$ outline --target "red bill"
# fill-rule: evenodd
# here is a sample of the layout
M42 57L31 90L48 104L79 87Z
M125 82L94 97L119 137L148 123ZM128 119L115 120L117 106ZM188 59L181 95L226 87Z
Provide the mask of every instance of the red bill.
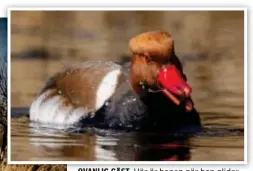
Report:
M157 79L158 79L159 84L162 86L163 90L163 91L175 104L180 105L180 101L176 96L185 98L189 98L191 95L192 89L190 85L185 81L180 71L173 65L168 65L170 66L163 67L160 71ZM190 101L186 101L185 106L185 107L187 111L191 111L193 107L192 103Z

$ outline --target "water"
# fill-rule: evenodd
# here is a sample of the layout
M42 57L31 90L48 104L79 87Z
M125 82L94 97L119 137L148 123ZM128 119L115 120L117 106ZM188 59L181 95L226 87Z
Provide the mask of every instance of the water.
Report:
M11 117L11 160L18 161L34 160L39 161L66 160L70 161L91 160L181 160L204 161L244 161L244 89L243 14L239 12L199 12L118 12L114 16L112 12L96 13L88 13L76 12L74 22L62 28L53 28L53 19L57 20L57 15L49 21L40 18L34 23L29 20L42 15L26 15L26 20L19 14L13 15L12 43L11 80L11 107L28 107L47 79L65 66L87 60L106 60L119 61L119 57L129 53L127 44L130 37L143 31L160 28L171 32L176 42L176 51L182 60L185 72L190 84L193 88L193 99L198 110L204 127L203 131L191 137L179 135L133 132L122 132L110 130L98 130L93 128L85 129L79 129L59 130L37 125L29 121L27 117ZM52 59L31 59L29 55L19 55L30 49L42 46L49 51ZM92 16L98 21L95 25L86 20L80 25L80 18L86 19ZM46 38L37 33L41 30L51 35ZM28 29L34 27L41 28L35 32ZM71 12L63 15L73 16ZM42 26L41 23L51 23ZM128 20L130 14L132 19Z

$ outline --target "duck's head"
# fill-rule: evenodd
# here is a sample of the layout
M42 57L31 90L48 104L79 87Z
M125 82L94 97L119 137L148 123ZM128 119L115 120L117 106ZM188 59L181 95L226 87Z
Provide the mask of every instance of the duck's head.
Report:
M131 80L134 91L141 97L145 97L148 91L152 92L161 91L177 105L180 105L181 101L178 99L189 99L192 90L190 86L186 81L182 72L182 69L179 61L175 54L174 47L174 41L169 33L160 31L152 31L143 33L134 37L130 40L129 45L131 51L133 55L132 59L131 74ZM186 101L185 106L188 111L193 108L193 104L189 101Z

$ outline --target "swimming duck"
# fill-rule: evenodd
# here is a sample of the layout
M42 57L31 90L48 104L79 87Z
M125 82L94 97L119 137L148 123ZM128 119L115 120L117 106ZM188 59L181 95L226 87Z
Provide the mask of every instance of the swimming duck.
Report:
M191 96L192 88L187 82L186 77L183 72L182 66L178 58L175 54L173 37L168 33L161 31L150 31L138 35L132 38L129 42L129 46L132 53L131 62L121 65L111 62L95 61L91 61L75 64L58 73L51 77L30 106L30 120L36 122L57 125L65 125L82 124L110 128L133 129L153 129L172 130L192 126L201 127L199 115L195 108Z

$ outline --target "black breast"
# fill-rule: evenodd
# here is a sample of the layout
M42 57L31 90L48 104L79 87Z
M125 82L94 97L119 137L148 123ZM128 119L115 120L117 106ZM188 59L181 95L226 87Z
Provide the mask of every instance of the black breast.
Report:
M161 92L157 92L159 93L148 93L147 97L146 97L142 100L145 105L147 108L148 115L152 125L153 129L163 130L170 131L189 131L197 129L199 129L201 126L199 115L195 108L190 112L186 112L184 105L180 106L175 105L170 99Z
M201 127L200 120L198 112L194 109L190 112L185 111L184 107L177 106L161 93L149 93L146 98L140 99L133 91L128 81L127 81L119 87L116 94L110 99L106 105L99 111L97 116L100 116L100 120L103 126L107 127L120 129L147 130L152 131L156 130L167 131L189 131L194 132Z

